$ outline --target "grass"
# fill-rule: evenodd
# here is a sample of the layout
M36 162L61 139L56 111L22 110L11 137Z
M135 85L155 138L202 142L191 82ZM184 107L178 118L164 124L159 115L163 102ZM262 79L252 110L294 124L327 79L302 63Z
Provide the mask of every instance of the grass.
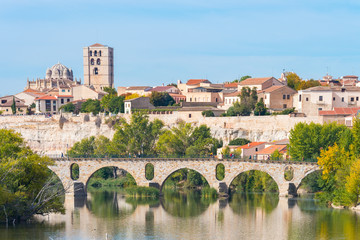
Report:
M145 187L139 186L136 186L132 187L125 188L126 196L136 198L151 198L156 199L158 198L160 194L160 190L152 187Z

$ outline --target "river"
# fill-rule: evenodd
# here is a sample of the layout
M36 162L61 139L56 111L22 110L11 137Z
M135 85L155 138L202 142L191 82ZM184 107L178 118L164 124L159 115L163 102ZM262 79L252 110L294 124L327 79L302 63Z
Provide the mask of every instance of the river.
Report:
M159 200L137 200L126 198L121 192L101 190L89 193L88 198L81 198L65 197L66 215L52 214L45 217L39 216L31 223L25 223L14 226L0 226L0 239L48 239L134 239L207 239L299 239L303 240L312 239L360 239L360 214L347 210L337 210L319 206L315 202L310 196L293 199L281 198L273 194L234 194L228 199L221 199L213 200L201 198L200 194L194 191L185 193L166 191L163 197Z

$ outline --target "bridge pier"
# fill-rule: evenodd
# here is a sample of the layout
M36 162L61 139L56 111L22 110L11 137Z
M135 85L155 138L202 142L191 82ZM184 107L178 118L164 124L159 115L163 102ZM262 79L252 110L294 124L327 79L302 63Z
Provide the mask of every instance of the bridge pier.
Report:
M295 184L295 183L290 182L286 182L281 185L281 187L279 184L279 197L296 197L297 195L297 188Z

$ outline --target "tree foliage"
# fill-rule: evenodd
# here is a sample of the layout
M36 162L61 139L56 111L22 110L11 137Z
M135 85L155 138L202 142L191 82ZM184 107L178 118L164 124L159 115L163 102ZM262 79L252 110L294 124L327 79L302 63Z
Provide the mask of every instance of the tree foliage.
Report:
M250 78L252 77L248 75L244 75L246 76L243 76L239 79L235 79L235 80L231 82L233 83L240 82L245 80L249 78Z
M237 138L232 140L231 140L228 145L235 145L242 146L251 142L247 139L243 138Z
M207 117L214 117L215 115L213 111L209 110L205 110L202 112L202 116Z
M182 156L205 156L210 154L216 152L216 148L220 145L220 142L215 139L211 137L210 129L205 125L201 125L198 127L193 127L190 123L186 123L182 121L175 126L161 134L156 148L159 154L163 155Z
M65 112L74 112L75 110L75 106L74 104L70 102L71 103L68 103L60 107L60 109L61 109Z
M125 97L123 96L117 96L117 93L115 89L114 88L106 87L105 86L104 91L108 93L108 94L104 96L101 100L101 106L105 111L110 112L116 114L120 113L124 113L124 103Z
M24 141L19 134L9 130L0 129L0 204L1 208L0 215L0 222L18 221L27 220L35 214L47 214L53 212L59 212L64 213L64 209L61 196L65 193L61 183L47 167L53 163L48 157L41 157L35 154L25 145Z
M313 123L308 124L304 123L298 123L290 132L290 138L289 136L290 143L290 147L289 151L290 155L293 160L305 160L303 161L315 160L319 156L321 149L326 149L330 146L332 146L336 143L345 142L343 139L347 137L349 130L346 126L335 123L326 123L322 125Z
M150 102L155 106L170 106L174 104L175 102L175 100L168 94L170 93L164 92L152 92L150 98Z
M99 100L89 99L82 103L81 107L80 112L85 113L94 113L92 114L96 115L103 110L102 109L102 108Z
M320 86L320 85L319 81L318 81L311 79L307 81L301 79L296 73L292 72L288 72L287 74L286 72L287 85L295 90L301 90L316 86Z
M267 115L268 111L267 113L267 108L265 106L263 99L261 98L259 102L256 103L254 111L254 115L257 116Z
M163 122L157 119L152 122L149 121L148 116L141 112L137 112L132 115L130 123L128 123L123 119L118 126L115 134L114 135L112 143L118 154L145 155L151 155L155 153L156 142L162 132L162 129L164 125Z
M16 101L14 95L13 98L13 102L11 106L12 114L16 114Z
M254 109L258 99L256 88L251 89L247 87L243 87L241 90L240 99L241 99L240 103L238 102L233 103L233 106L230 107L227 112L227 116L238 116L236 115L243 116L249 116Z

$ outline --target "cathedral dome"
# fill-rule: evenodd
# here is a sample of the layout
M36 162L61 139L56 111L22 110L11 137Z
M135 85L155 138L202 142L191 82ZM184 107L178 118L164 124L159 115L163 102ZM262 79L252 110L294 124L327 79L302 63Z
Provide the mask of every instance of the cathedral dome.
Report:
M46 79L50 79L52 74L52 71L48 68L46 72Z
M46 74L47 78L51 76L52 79L67 79L71 80L73 79L73 75L72 70L68 68L62 64L60 63L58 63L54 65L49 69L47 70Z

